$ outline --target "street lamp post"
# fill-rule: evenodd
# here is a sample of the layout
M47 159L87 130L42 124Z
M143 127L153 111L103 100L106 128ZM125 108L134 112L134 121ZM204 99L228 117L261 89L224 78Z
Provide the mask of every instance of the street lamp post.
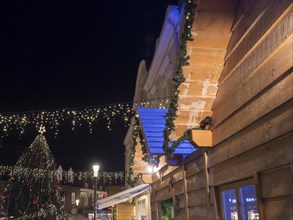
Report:
M97 188L97 180L99 168L99 165L95 165L93 166L94 182L94 220L96 220L97 206L96 201L97 203L97 198L96 194Z
M76 199L76 220L77 220L78 208L79 203L79 199Z

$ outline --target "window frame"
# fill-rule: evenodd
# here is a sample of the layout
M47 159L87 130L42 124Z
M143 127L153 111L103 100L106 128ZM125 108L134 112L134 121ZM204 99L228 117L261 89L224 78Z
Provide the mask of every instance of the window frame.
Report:
M225 190L235 189L236 204L237 208L238 218L240 220L242 220L241 212L240 195L239 197L240 192L240 188L245 186L254 185L255 189L256 196L257 202L257 206L259 215L259 219L262 219L261 204L262 203L260 198L259 197L259 189L258 184L256 180L256 178L248 178L250 179L246 179L221 185L217 187L217 199L218 207L217 207L219 215L218 215L221 220L224 220L223 211L223 206L222 208L223 203L222 200L223 202L222 192L227 191Z

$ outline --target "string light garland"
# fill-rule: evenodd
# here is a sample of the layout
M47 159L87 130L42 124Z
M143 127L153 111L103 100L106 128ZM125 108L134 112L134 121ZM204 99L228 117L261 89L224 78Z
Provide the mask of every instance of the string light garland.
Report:
M66 121L70 121L72 131L76 132L79 127L86 125L91 133L93 132L93 125L102 119L106 121L106 127L110 132L112 125L115 121L118 118L124 121L125 126L129 126L130 119L135 113L135 109L139 107L152 108L166 108L169 103L169 98L167 97L149 100L133 102L102 105L93 107L76 108L67 108L50 111L39 111L41 112L34 111L14 113L0 113L0 137L2 138L9 135L10 133L14 131L18 132L20 139L28 128L28 127L32 127L37 130L41 127L43 127L54 132L56 138L58 136L60 124Z
M171 155L179 144L180 141L173 143L173 147L170 147L171 139L170 141L170 136L173 131L175 131L175 126L174 121L177 117L178 103L179 87L185 80L183 73L183 66L189 65L189 61L190 57L187 53L186 47L187 41L192 41L193 39L191 31L192 24L194 19L194 10L196 5L190 0L186 0L184 6L184 14L185 18L184 31L181 37L180 46L178 54L179 56L178 60L178 64L174 79L173 78L174 86L174 93L171 99L169 108L167 113L165 117L166 119L165 127L163 136L164 138L163 148L166 155ZM156 160L157 164L160 157L157 157Z
M93 200L94 196L94 190L89 190L85 191L81 191L80 194L81 198L86 198L90 199L92 198ZM98 201L100 199L106 198L107 196L107 192L105 191L97 191L97 197Z

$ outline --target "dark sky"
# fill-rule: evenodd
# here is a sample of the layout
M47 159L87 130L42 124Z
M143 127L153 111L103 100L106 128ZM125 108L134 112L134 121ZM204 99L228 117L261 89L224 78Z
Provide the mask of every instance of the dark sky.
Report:
M162 0L102 1L98 0L82 1L45 0L39 1L16 1L10 0L0 2L0 113L7 112L19 112L31 110L48 110L92 106L132 101L139 62L143 59L151 59L155 42L160 33L167 6L179 2L172 0ZM71 132L70 126L62 125L57 140L47 133L48 144L58 163L67 169L71 166L74 170L91 169L93 161L99 162L103 171L117 171L124 170L124 149L123 142L127 129L121 122L114 124L111 132L107 131L105 123L102 121L95 125L93 134L89 133L85 126L75 134ZM2 140L4 144L0 144L0 164L14 164L24 149L30 145L37 133L33 131L27 131L21 141L13 134Z

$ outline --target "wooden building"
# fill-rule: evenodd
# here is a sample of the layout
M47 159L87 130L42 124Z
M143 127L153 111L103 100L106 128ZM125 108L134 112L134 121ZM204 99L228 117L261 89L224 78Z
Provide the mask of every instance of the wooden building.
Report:
M198 128L206 116L212 116L213 123L208 130L192 130L190 140L197 150L187 156L176 166L171 166L166 163L161 164L159 171L151 176L151 219L161 219L166 211L163 205L171 203L170 218L183 220L207 219L293 219L293 213L293 145L293 99L293 81L292 77L293 49L292 35L293 31L292 2L288 0L200 0L196 1L195 18L191 28L194 40L187 43L187 51L190 57L189 64L183 68L185 80L179 87L177 116L175 120L175 130L169 137L175 141L189 128ZM137 97L143 99L142 91L136 91ZM161 88L156 81L157 86L154 90ZM210 145L202 144L202 139ZM145 78L140 83L149 81ZM154 58L153 63L158 62Z

